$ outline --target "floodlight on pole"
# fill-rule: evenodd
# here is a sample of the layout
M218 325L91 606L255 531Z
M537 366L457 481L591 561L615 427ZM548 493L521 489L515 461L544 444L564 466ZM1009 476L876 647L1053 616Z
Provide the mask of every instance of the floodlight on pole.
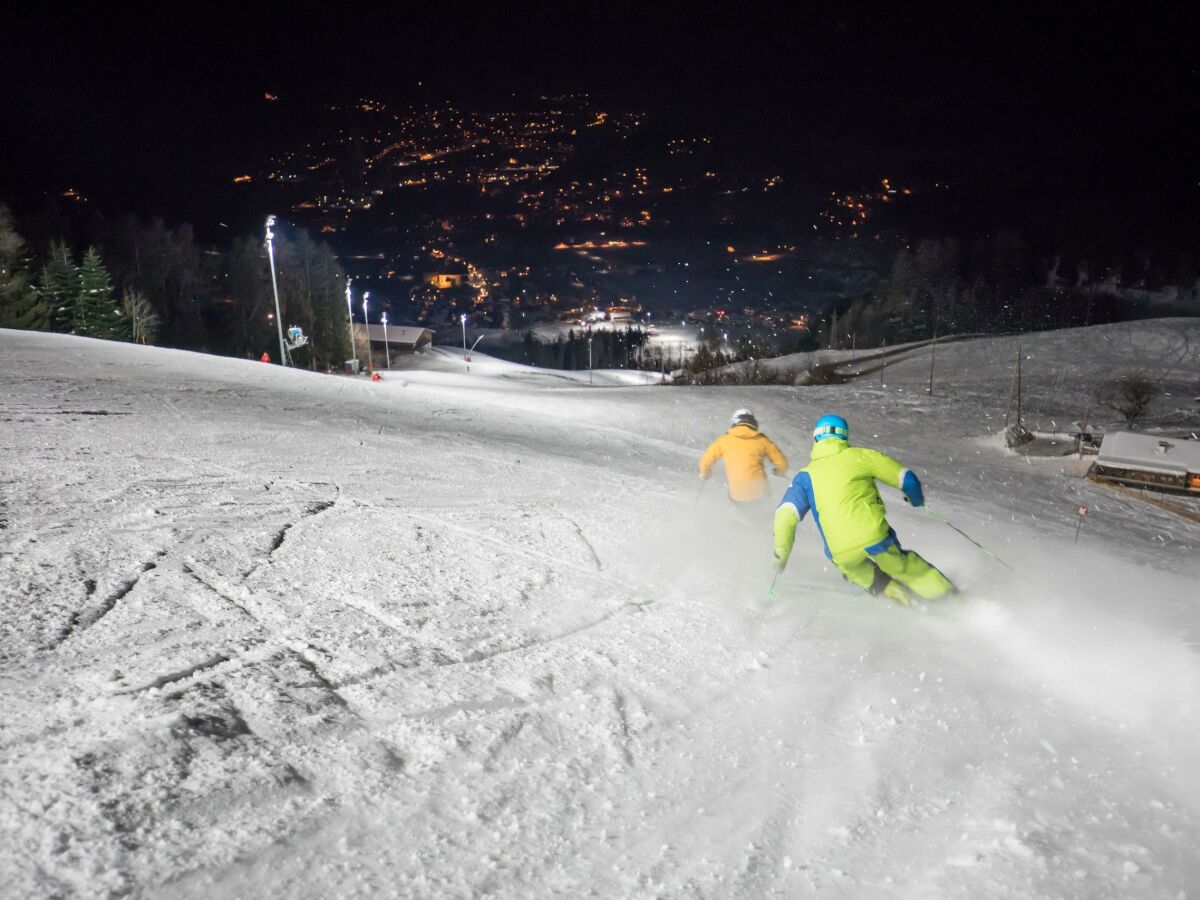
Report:
M282 322L273 251L273 227L276 219L275 215L269 215L266 220L265 237L269 256L270 270L275 306L275 317L277 326L280 350L281 365L288 365L288 357L283 335Z
M388 323L386 311L382 315L382 322L384 333L386 369L390 370L390 351L388 343L387 328Z
M373 374L373 360L370 341L368 311L368 303L370 292L364 292L362 306L364 321L364 330L366 338L366 348L368 352L368 372Z
M589 385L593 384L592 373L592 349L593 337L588 337L588 358L589 380Z
M347 275L346 282L346 295L348 314L350 345L350 349L352 358L356 358L356 353L353 326L352 297L351 284L352 278Z
M467 314L463 313L461 317L463 340L464 361L466 364L466 370L469 374L470 366L470 353L467 347L466 326L467 318Z

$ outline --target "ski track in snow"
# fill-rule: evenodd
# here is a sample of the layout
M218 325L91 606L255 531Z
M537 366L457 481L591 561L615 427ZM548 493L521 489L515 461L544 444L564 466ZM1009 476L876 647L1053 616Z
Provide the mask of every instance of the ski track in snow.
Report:
M57 336L0 331L0 692L0 883L9 897L603 896L608 897L1183 897L1200 887L1200 611L1196 599L1200 528L1083 481L1071 461L1019 458L985 437L1002 425L1010 340L939 347L945 395L924 396L925 360L892 367L887 382L829 388L600 389L479 358L468 377L444 357L375 385L233 360ZM890 504L901 540L943 566L970 597L921 612L894 608L850 588L826 569L809 522L776 598L768 603L770 534L733 521L714 485L696 501L695 460L735 407L746 404L796 465L805 462L808 427L829 406L849 416L857 441L892 452L923 475L931 504L1019 569L1031 588L920 511ZM1199 367L1200 323L1165 321L1025 337L1028 416L1069 422L1102 365L1118 370L1145 355L1181 394ZM1070 542L1078 504L1092 508L1078 547Z

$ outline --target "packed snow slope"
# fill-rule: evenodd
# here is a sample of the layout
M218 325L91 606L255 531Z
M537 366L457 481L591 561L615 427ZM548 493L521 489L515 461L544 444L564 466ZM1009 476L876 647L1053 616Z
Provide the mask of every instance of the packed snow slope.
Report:
M1146 375L1165 392L1153 403L1150 421L1161 426L1200 425L1199 329L1196 319L1164 319L1144 322L1116 324L938 344L902 345L882 349L899 357L887 357L885 370L863 375L859 383L888 384L899 390L927 393L932 374L935 393L978 402L988 414L1004 419L1004 405L1009 398L1018 354L1023 358L1022 376L1025 413L1034 415L1033 424L1041 431L1065 430L1071 423L1089 417L1090 424L1116 422L1113 412L1100 409L1092 398L1096 386L1105 379L1128 374ZM879 347L854 351L845 350L799 353L761 361L762 367L800 374L814 365L839 363L838 372L851 375L877 368ZM745 368L746 363L735 363L727 369Z
M466 373L447 363L387 374L380 384L192 353L0 330L0 883L4 897L807 897L1195 897L1200 895L1200 525L1082 479L1078 462L1018 457L996 440L1008 391L1007 345L940 359L945 387L926 397L920 361L894 368L887 382L816 388L595 387L494 362ZM856 443L887 450L922 475L930 505L1018 571L1016 575L923 511L886 498L901 540L940 565L968 598L918 613L855 591L825 567L811 520L771 602L769 526L732 516L717 479L698 492L697 458L736 407L749 406L794 464L806 463L812 421L829 410L848 417ZM1167 321L1025 338L1026 416L1063 422L1079 417L1083 382L1110 374L1087 338L1118 335L1148 369L1172 346L1171 379L1200 372L1200 322ZM1195 389L1158 411L1163 420L1187 414ZM1076 545L1075 510L1091 508Z

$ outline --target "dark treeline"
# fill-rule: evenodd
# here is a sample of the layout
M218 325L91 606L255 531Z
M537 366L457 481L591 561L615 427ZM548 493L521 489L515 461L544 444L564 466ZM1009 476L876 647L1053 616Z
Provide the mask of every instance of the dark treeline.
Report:
M8 208L0 205L0 325L154 344L239 357L258 358L265 350L274 360L279 353L268 257L262 235L243 235L221 248L200 246L189 224L172 227L157 218L145 221L132 216L110 219L96 214L80 229L65 221L31 220L29 242ZM295 365L321 370L338 369L350 354L344 298L345 276L330 246L310 239L306 232L276 229L274 247L283 326L300 326L309 338L309 345L294 352Z
M1163 281L1148 270L1137 277L1099 262L1082 259L1068 266L1061 257L1037 260L1018 231L1002 231L965 247L957 238L927 239L897 254L890 273L871 294L836 305L834 313L819 324L817 339L819 346L849 348L853 340L860 347L925 339L938 335L980 332L1018 332L1105 323L1150 315L1195 313L1197 284Z
M756 359L819 347L870 347L962 333L1014 332L1111 322L1147 315L1194 314L1197 310L1196 252L1158 252L1121 256L1111 246L1091 254L1079 248L1049 257L1012 228L965 242L953 237L924 239L899 252L873 291L839 300L831 312L815 318L811 331L783 333L771 339L739 334L732 346L709 339L691 356L681 347L648 342L640 327L587 333L580 329L549 343L527 333L519 343L484 347L488 353L514 361L551 368L586 369L590 336L593 366L706 370L731 360ZM0 204L0 325L141 342L241 357L279 354L267 254L260 233L240 236L217 248L199 243L190 225L168 226L162 219L70 215L52 204L18 221ZM331 247L283 225L276 230L275 250L284 327L299 325L309 337L310 345L294 353L296 365L337 370L350 354L344 307L345 276Z
M659 368L659 358L647 350L647 335L639 328L628 327L623 329L589 331L573 329L553 341L539 340L530 329L525 331L520 342L511 342L494 345L480 344L480 350L501 359L540 367L576 370L589 368L589 340L591 344L591 367L596 369L607 368Z
M592 341L591 360L593 368L632 368L650 370L700 372L733 362L765 358L819 348L816 334L803 330L770 335L745 331L724 342L722 333L708 326L700 326L696 346L673 341L654 342L641 326L634 325L619 329L594 330L573 329L553 340L540 339L530 330L524 331L521 341L492 344L480 343L480 350L492 356L514 362L543 367L575 370L589 368L588 341Z

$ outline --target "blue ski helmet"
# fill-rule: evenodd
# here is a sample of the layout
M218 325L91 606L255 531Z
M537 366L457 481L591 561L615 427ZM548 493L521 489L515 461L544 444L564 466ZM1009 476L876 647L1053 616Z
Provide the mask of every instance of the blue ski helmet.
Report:
M836 415L825 415L818 419L815 424L813 434L814 442L819 442L824 439L831 438L836 438L849 442L849 427L845 419Z

